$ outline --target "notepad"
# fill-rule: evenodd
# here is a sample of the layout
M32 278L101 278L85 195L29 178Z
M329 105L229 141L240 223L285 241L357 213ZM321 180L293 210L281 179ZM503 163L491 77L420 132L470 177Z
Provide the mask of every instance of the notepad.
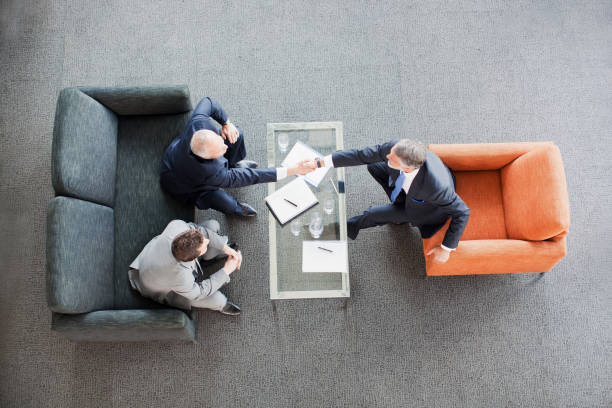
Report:
M266 204L279 223L283 225L295 218L315 205L319 202L314 194L302 178L298 178L284 186L265 198Z
M335 273L348 273L348 252L347 241L303 241L302 268L302 272Z
M291 167L296 165L303 160L311 160L322 156L321 154L304 143L300 141L297 141L281 164L284 167ZM305 176L298 176L304 178L309 183L317 188L331 167L321 167L308 174Z

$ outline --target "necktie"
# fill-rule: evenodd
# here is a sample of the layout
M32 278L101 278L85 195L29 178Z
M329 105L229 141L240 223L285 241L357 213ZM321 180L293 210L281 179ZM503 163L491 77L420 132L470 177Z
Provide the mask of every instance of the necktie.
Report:
M392 202L394 203L402 189L405 176L405 173L402 171L400 171L400 175L398 177L395 182L395 186L390 197Z

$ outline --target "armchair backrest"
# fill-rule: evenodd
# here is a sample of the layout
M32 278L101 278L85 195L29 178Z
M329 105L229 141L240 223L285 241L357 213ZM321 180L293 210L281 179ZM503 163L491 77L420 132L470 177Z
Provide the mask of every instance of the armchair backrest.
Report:
M501 178L504 213L507 231L509 238L536 241L549 239L558 235L568 233L570 220L569 211L569 202L565 174L561 155L557 146L552 144L547 146L537 148L522 155L501 169Z

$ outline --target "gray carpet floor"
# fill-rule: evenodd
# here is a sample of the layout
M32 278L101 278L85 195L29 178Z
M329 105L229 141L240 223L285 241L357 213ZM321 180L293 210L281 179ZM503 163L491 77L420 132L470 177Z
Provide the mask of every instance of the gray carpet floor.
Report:
M14 407L151 407L155 406L210 407L608 407L612 405L612 268L609 233L612 188L608 174L612 164L612 3L608 1L391 1L233 2L191 1L0 1L0 281L0 405ZM228 222L222 215L198 213L199 220L213 215L244 249L246 260L226 291L245 311L238 319L206 311L197 312L198 344L73 344L51 331L44 284L46 204L53 195L50 180L50 151L56 98L61 88L76 85L140 85L188 83L194 101L208 95L216 97L245 132L250 159L266 162L266 122L339 120L344 123L346 147L358 147L399 137L413 137L428 143L444 143L554 140L562 148L573 216L567 257L539 281L532 275L425 278L419 236L411 229L384 227L366 231L350 244L351 297L346 306L335 300L280 301L275 312L269 299L267 214L263 202L266 186L251 186L238 192L261 212L255 220ZM348 214L355 214L385 198L362 167L347 170Z

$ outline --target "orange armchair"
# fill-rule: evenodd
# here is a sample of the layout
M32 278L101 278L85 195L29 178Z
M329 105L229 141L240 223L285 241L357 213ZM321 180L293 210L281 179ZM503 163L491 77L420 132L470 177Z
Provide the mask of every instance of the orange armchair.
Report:
M434 264L430 256L426 256L426 274L430 276L511 273L524 272L547 272L566 255L566 237L570 225L569 203L564 169L559 148L552 142L521 143L467 144L441 144L428 146L451 170L456 178L456 192L470 208L470 218L456 250L445 264ZM431 238L423 239L423 247L425 255L433 247L440 245L451 220Z

